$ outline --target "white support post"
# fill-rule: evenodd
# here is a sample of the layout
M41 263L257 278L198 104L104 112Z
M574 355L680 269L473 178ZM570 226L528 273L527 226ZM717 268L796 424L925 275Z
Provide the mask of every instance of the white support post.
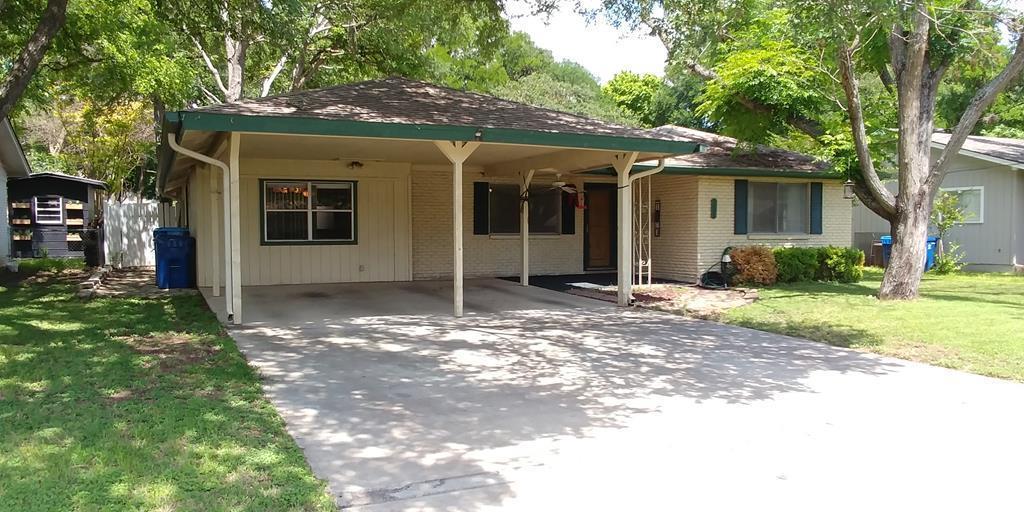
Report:
M222 174L221 194L222 204L221 208L223 227L223 256L225 311L229 322L233 317L233 295L231 255L231 234L230 205L231 198L230 175L230 167L223 169Z
M212 295L218 298L221 294L220 289L220 268L219 243L218 238L219 234L218 221L216 213L218 208L217 191L217 168L212 166L208 166L210 194L210 212L209 217L211 221L209 241L210 239L211 259Z
M454 252L453 271L453 313L455 317L463 316L463 226L463 164L480 144L479 142L435 141L435 144L453 165L453 248Z
M229 159L230 180L229 178L230 194L229 209L224 213L230 218L230 245L226 252L230 253L231 269L230 273L231 279L231 286L232 322L237 325L242 323L241 259L240 234L240 194L239 149L240 135L237 131L230 134Z
M529 202L520 200L520 226L522 257L521 277L520 282L522 286L529 286ZM520 189L520 198L528 198L529 187L535 172L536 171L531 169L523 175L523 180Z
M632 199L630 172L638 157L638 153L633 152L614 156L612 164L617 174L618 201L617 208L618 260L617 276L618 286L618 293L617 302L619 306L629 306L631 299L632 267Z

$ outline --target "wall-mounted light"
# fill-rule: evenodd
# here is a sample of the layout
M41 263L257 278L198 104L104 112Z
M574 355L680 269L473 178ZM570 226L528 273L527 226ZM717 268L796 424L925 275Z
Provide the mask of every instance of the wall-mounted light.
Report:
M364 165L361 161L353 160L347 164L347 168L354 170L364 167Z
M654 228L654 237L660 237L661 229L661 201L656 199L654 206L653 218Z
M718 203L717 198L712 198L710 204L710 219L716 219L717 217L718 207Z
M843 194L844 199L855 199L855 186L854 182L848 179L843 185Z
M475 131L474 136L475 140L479 141L482 140L483 134L483 130L479 128Z

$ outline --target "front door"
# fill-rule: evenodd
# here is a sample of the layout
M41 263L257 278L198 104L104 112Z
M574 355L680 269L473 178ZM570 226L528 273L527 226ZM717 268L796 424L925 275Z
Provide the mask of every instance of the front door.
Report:
M591 183L585 183L584 194L586 207L584 215L585 244L584 251L584 270L607 270L616 268L616 209L617 201L615 184Z

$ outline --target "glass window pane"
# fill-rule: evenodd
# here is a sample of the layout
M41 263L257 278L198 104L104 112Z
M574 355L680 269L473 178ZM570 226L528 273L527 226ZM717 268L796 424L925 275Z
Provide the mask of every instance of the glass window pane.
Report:
M809 221L809 209L808 186L803 183L779 183L779 201L778 205L779 215L779 231L785 233L809 233L808 225Z
M491 189L489 201L490 217L490 232L497 234L519 234L519 186L512 184L490 184Z
M308 208L307 198L309 193L306 183L300 182L267 182L265 185L265 209L270 210L304 210Z
M352 185L348 183L340 183L338 184L313 184L314 200L313 204L315 209L340 210L352 210Z
M547 186L530 187L530 202L529 229L531 233L556 234L561 233L561 191Z
M958 202L960 207L964 212L965 222L980 222L982 219L981 204L981 195L982 193L980 189L972 189L958 192Z
M308 240L308 213L304 210L297 212L266 212L266 238L268 241L299 240Z
M313 212L313 236L314 240L353 240L353 216L352 212L322 211Z
M777 183L752 182L749 184L750 198L751 232L758 233L773 233L777 231Z

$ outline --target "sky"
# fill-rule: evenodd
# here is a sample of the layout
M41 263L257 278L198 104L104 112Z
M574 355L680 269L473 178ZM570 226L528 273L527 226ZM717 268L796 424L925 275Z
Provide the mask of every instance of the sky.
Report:
M511 29L528 33L538 46L550 50L556 59L568 59L583 65L603 83L620 71L627 70L639 73L650 73L663 76L667 51L656 37L634 34L613 27L602 19L590 24L572 9L573 2L565 2L566 6L550 16L529 16L528 7L522 3L514 3L509 6ZM592 1L583 1L584 5L596 3Z
M573 2L566 2L566 6L549 17L529 15L528 2L516 2L509 5L510 19L513 30L527 32L538 46L550 50L557 59L568 59L578 63L591 71L603 84L619 71L628 70L639 73L650 73L663 77L667 51L657 38L614 28L604 20L589 23L572 9ZM1013 9L1024 11L1024 0L1000 0L1000 4ZM598 2L592 0L583 0L584 7L591 7Z

